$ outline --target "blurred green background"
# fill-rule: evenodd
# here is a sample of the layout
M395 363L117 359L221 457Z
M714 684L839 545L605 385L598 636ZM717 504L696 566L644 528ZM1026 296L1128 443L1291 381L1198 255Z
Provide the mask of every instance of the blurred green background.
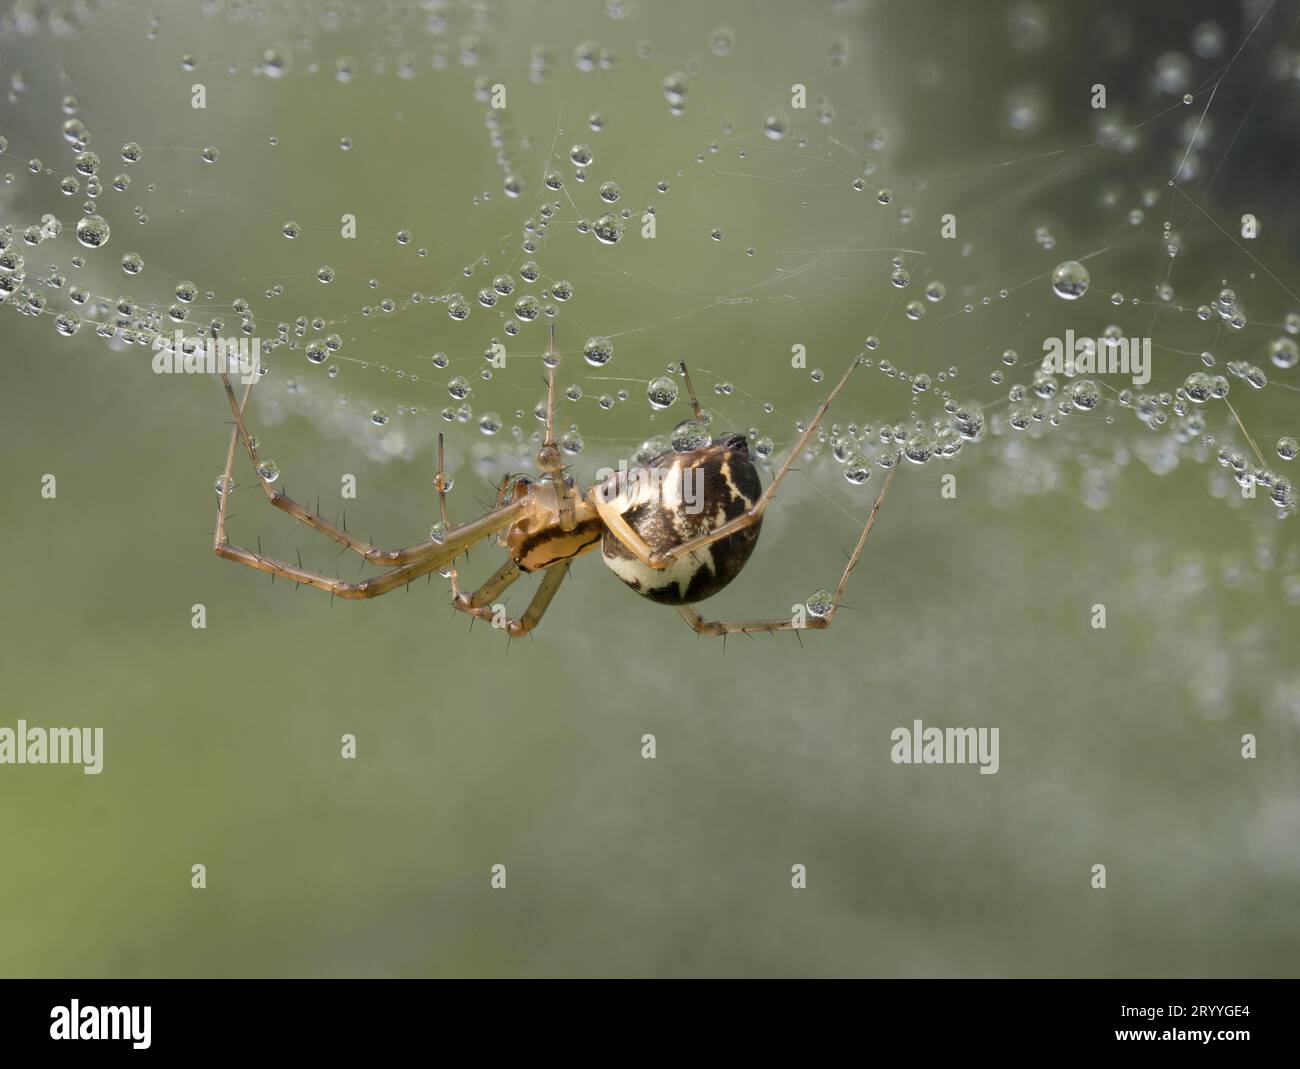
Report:
M74 33L45 5L13 4L0 27L7 100L0 210L16 232L54 212L64 233L25 252L27 285L49 294L44 316L1 315L5 582L0 725L103 726L105 771L1 766L0 971L7 975L1294 975L1300 951L1299 547L1265 490L1244 501L1214 452L1250 450L1222 403L1205 406L1203 431L1147 427L1106 388L1102 406L1018 433L1005 423L1011 384L1029 381L1044 336L1116 325L1157 342L1152 391L1177 390L1203 350L1268 369L1264 391L1233 377L1230 399L1274 470L1278 438L1298 432L1294 376L1264 355L1295 301L1294 215L1275 146L1298 90L1275 70L1294 7L1221 4L1163 13L1041 5L692 3L307 6L291 15L226 4L92 7ZM591 556L578 563L534 638L517 643L452 613L441 578L371 602L340 603L218 560L210 547L229 411L211 378L151 375L149 347L55 333L52 313L69 305L56 271L90 289L86 320L116 321L106 302L126 294L165 315L181 278L203 290L188 323L220 318L236 334L244 297L260 339L291 325L250 405L250 422L290 492L387 547L421 541L435 517L433 442L447 433L455 519L473 517L533 449L545 327L474 302L497 273L574 287L557 315L562 385L583 391L559 410L586 442L573 466L585 478L685 417L683 402L657 414L644 402L646 380L686 358L719 425L774 438L779 455L869 334L881 339L873 358L934 382L918 395L905 378L864 367L832 414L838 432L900 424L947 422L940 391L984 408L986 432L952 459L903 466L833 628L803 637L697 639L671 611L637 599ZM776 616L836 579L882 478L850 486L825 446L781 490L751 564L706 616ZM357 563L263 502L241 457L231 540L349 577ZM1002 768L893 766L889 734L912 723L999 728ZM61 131L69 93L102 161L110 244L87 252L71 236L87 196L58 193L73 156ZM595 189L613 179L633 213L622 241L607 248L574 225L606 212ZM477 376L493 338L506 343L508 367L474 386L468 420L442 421L452 375ZM1045 277L1063 259L1087 259L1093 288L1073 306L1052 296ZM1250 321L1241 332L1194 316L1229 284ZM1186 197L1166 186L1217 84ZM1250 252L1224 232L1247 209L1264 221ZM304 359L304 342L336 332L343 346L324 367ZM671 116L662 81L678 71L691 80L682 115ZM561 205L531 254L520 244L545 202ZM1222 31L1218 55L1197 56L1197 27L1213 16ZM466 580L482 579L502 557L490 546L471 553ZM582 362L584 340L614 339L607 368ZM464 323L429 298L455 291L475 305ZM1098 145L1108 120L1137 131L1133 146ZM504 116L475 96L476 84L507 86ZM575 181L572 144L592 146L588 181ZM1192 106L1181 99L1172 51L1187 57ZM1102 117L1086 106L1098 80L1112 97ZM1171 261L1160 230L1168 219L1184 247ZM905 291L889 283L896 255L913 277ZM503 417L501 436L478 433L483 412ZM938 238L943 212L956 213L958 240ZM343 212L359 218L354 242L338 236ZM342 475L357 476L357 501L339 500ZM777 111L790 127L780 140L762 132ZM140 164L119 162L124 141L143 146ZM791 108L792 84L808 86L808 110ZM118 263L130 251L147 267L129 278ZM1259 737L1258 759L1239 756L1244 733ZM507 173L527 182L519 199L502 192ZM807 865L808 889L790 888L793 864ZM492 865L507 865L507 889L489 887ZM653 204L657 237L638 234Z

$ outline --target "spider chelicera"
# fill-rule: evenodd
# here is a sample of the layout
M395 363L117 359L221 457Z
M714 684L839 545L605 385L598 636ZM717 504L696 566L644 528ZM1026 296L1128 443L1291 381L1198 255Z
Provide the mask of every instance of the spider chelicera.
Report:
M827 396L764 491L743 434L724 434L689 452L665 451L637 470L614 473L581 493L566 472L554 435L553 410L556 352L552 325L549 351L544 442L536 457L539 478L506 475L499 485L495 507L477 519L455 527L449 523L446 496L448 487L441 434L435 483L443 527L440 537L391 552L368 543L299 504L260 475L263 467L243 414L253 386L251 380L239 401L225 372L221 376L235 421L222 478L214 548L220 557L346 598L369 598L385 594L431 572L448 569L453 607L471 616L491 621L517 638L536 627L567 574L573 559L600 546L605 564L629 587L653 601L673 605L696 633L715 635L825 628L830 625L898 466L894 461L829 603L817 616L739 622L707 621L694 604L718 592L740 572L756 545L763 516L778 487L817 430L824 415L862 360L857 356ZM386 570L373 578L350 583L228 543L225 529L234 458L241 440L269 503ZM494 535L509 554L506 563L473 592L461 591L453 561L472 546ZM542 572L541 580L522 617L507 617L495 601L515 581L529 572ZM699 402L683 362L681 368L697 422L702 420Z

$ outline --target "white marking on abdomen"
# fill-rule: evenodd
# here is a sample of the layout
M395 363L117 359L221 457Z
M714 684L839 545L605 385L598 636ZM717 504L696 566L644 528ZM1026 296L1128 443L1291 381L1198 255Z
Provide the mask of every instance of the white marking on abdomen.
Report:
M688 555L679 559L666 569L658 570L649 567L634 557L612 556L602 551L602 557L607 566L622 580L637 589L644 591L655 591L664 590L676 585L679 597L684 597L694 576L703 568L707 568L711 574L717 574L710 546L695 551L694 556Z

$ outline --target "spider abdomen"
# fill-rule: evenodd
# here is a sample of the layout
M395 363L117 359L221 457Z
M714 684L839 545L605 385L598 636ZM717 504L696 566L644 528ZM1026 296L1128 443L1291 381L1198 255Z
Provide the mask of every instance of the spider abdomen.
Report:
M744 435L726 435L701 449L685 453L669 452L651 458L646 467L613 475L606 485L609 500L617 504L621 516L654 552L665 552L690 539L707 534L753 507L761 493L761 481L749 456ZM757 543L761 519L683 558L664 570L648 567L607 530L602 541L602 558L614 574L638 593L659 603L676 605L701 601L720 591L740 572Z

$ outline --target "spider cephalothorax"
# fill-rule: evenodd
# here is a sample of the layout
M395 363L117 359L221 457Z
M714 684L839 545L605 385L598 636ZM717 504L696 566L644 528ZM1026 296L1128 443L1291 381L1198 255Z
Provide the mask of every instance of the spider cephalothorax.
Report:
M612 473L583 493L565 470L553 429L554 370L559 361L552 328L548 365L545 437L536 459L540 478L506 476L499 486L495 506L476 520L453 526L448 519L446 472L440 435L436 480L441 521L430 540L387 552L323 518L260 478L261 486L270 503L385 570L381 574L351 582L230 544L225 533L234 459L241 441L258 475L265 471L243 416L252 382L238 401L226 373L222 378L235 423L222 476L214 549L223 558L345 598L371 598L409 585L412 580L441 570L449 577L453 608L519 637L537 626L575 559L600 545L605 563L624 582L649 599L674 606L696 633L718 635L828 627L897 468L894 462L826 609L815 615L796 613L789 618L735 623L704 620L692 604L720 591L740 572L755 547L766 507L795 460L808 446L825 413L862 359L857 357L821 405L764 491L743 434L726 434L695 450L662 452L639 468ZM508 554L506 562L473 592L460 589L455 562L470 547L494 536ZM497 599L515 582L531 571L542 576L524 612L514 618ZM699 427L705 419L684 364L680 368Z
M688 452L666 451L655 456L642 468L612 474L599 489L652 550L663 554L687 540L705 535L757 505L762 485L742 434L728 434L713 440L708 446ZM751 524L680 559L667 568L655 569L643 562L607 529L602 539L602 556L607 566L631 589L659 603L677 605L701 601L720 591L740 572L756 545L761 527L761 516Z
M534 480L525 478L516 479L508 500L524 506L521 516L507 528L500 540L522 572L528 573L542 570L587 552L600 540L604 527L595 509L576 495L576 488L572 479L563 476L565 500L572 502L574 523L570 529L561 521L561 496L555 479Z

